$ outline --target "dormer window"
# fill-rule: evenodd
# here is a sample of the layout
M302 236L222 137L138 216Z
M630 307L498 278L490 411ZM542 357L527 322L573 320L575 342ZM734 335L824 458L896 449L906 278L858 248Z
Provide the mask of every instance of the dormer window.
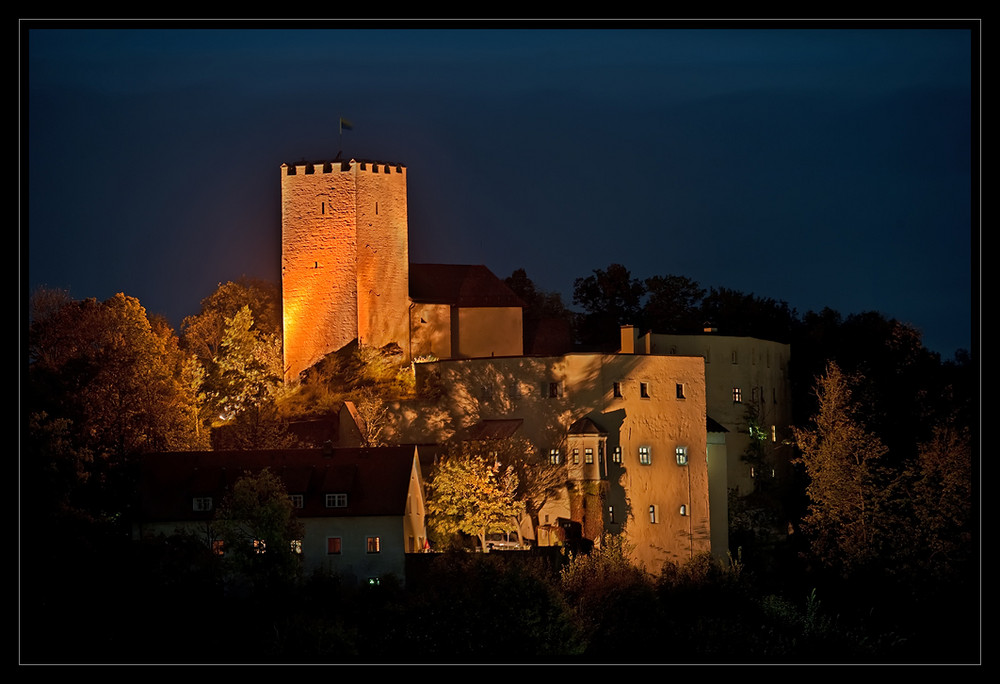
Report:
M194 497L192 500L192 510L198 512L209 512L213 510L213 501L212 497Z
M343 508L347 507L347 493L330 493L325 495L325 504L327 508Z

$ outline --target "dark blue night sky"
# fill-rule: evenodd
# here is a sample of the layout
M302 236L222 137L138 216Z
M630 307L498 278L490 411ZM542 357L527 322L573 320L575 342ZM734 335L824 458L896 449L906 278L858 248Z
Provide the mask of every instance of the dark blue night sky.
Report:
M484 264L502 278L521 266L540 288L560 291L571 305L573 280L617 261L638 277L672 274L787 302L801 314L828 306L846 315L875 310L918 327L927 346L950 359L957 348L972 349L973 294L979 292L971 264L978 255L978 25L973 23L849 24L651 24L649 29L534 24L520 30L493 24L382 25L345 22L307 30L268 22L220 30L217 25L31 23L23 49L22 160L27 160L27 289L45 285L100 300L124 291L178 326L219 283L245 275L280 280L279 166L285 161L331 159L338 153L408 166L411 261ZM337 140L341 114L355 124Z

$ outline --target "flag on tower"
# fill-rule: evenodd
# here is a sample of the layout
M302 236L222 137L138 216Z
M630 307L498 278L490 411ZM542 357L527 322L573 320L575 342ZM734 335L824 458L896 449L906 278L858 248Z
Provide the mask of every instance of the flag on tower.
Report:
M340 117L340 128L341 132L346 129L347 130L353 130L353 124L349 121L342 117Z

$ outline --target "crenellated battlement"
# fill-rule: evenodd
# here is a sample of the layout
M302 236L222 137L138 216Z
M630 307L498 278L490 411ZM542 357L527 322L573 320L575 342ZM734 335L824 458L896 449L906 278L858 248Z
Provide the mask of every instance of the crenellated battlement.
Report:
M353 169L364 172L388 174L405 174L406 166L373 160L358 160L352 159L348 161L341 160L329 161L318 161L312 162L300 161L290 164L282 164L282 168L285 175L306 175L325 174L349 172Z

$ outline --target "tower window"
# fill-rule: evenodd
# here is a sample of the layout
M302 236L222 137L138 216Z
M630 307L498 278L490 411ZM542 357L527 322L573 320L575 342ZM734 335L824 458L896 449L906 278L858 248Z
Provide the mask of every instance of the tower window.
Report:
M648 509L650 522L652 525L657 523L657 505L650 505Z
M618 382L613 382L613 396L616 398L621 398L622 396L621 384Z
M681 399L685 399L684 388L684 383L676 383L676 398Z
M646 446L639 446L639 460L640 464L647 465L651 465L651 456L650 447Z
M649 383L641 382L640 385L640 397L645 398L650 398L649 389Z
M688 464L688 460L687 447L682 446L678 446L676 449L676 459L678 464L683 466Z

